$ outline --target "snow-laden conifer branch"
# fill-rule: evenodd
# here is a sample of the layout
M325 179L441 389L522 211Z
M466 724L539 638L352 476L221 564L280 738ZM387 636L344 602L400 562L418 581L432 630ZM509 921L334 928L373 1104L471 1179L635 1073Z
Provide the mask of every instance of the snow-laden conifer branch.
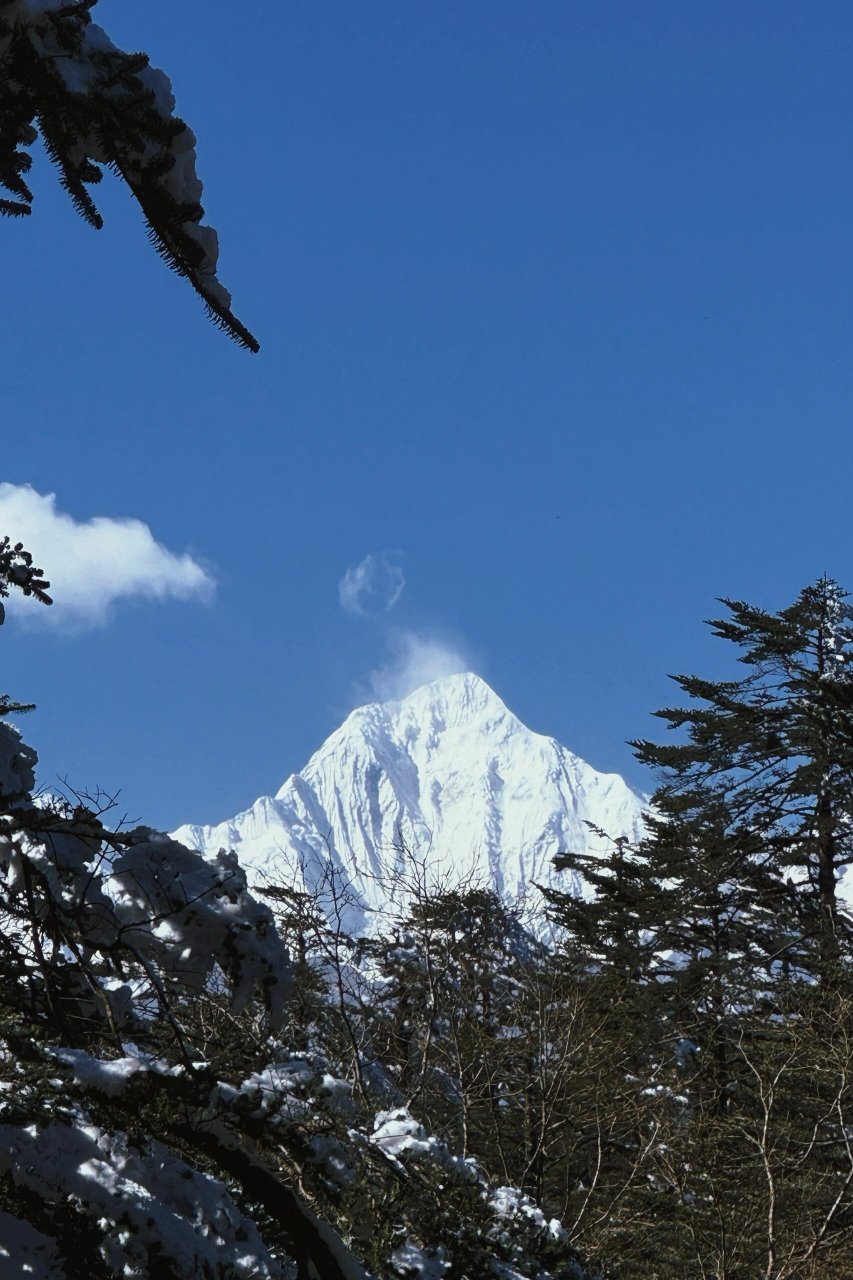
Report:
M88 188L100 181L104 165L124 178L144 213L152 244L172 269L190 281L214 322L243 346L257 352L259 343L231 311L231 296L217 278L218 238L214 228L203 225L202 186L196 171L195 134L176 114L171 85L166 74L151 67L145 54L120 51L89 15L97 0L63 3L59 0L0 0L0 188L9 193L0 200L0 213L15 217L30 214L33 197L25 177L32 164L27 149L40 135L76 210L96 229L103 222Z

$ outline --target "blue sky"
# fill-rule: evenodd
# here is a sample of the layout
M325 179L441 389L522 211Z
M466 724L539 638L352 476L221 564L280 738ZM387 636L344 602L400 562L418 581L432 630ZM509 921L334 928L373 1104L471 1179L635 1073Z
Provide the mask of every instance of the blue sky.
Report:
M260 0L250 7L193 0L131 6L102 0L94 15L124 47L143 48L171 75L180 111L197 132L207 214L222 236L221 276L263 349L252 358L210 326L191 291L158 262L128 194L110 181L98 193L107 228L96 234L76 218L44 156L36 164L34 217L2 224L5 484L47 495L75 521L135 519L136 586L118 602L73 561L78 533L66 524L55 554L70 587L50 626L12 619L2 634L5 689L39 703L26 731L42 757L42 780L121 792L121 812L164 826L222 819L279 785L370 690L392 690L412 654L426 669L460 653L531 727L556 736L592 763L649 786L623 740L659 732L647 713L671 698L667 671L726 672L729 655L701 627L723 593L779 608L824 570L853 587L850 527L853 276L853 12L847 4L529 0ZM379 587L342 609L338 583L373 553ZM127 531L106 526L100 549L112 565L128 552ZM151 599L167 582L185 598Z

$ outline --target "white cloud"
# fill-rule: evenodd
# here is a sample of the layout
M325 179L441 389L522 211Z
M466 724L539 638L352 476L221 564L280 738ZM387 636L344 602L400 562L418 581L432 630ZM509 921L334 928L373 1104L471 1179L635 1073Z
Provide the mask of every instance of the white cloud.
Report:
M387 637L388 661L369 675L369 696L378 701L400 700L422 685L443 677L473 670L472 658L465 653L458 643L436 635L419 634L409 630L393 629Z
M113 603L121 599L163 600L168 598L196 600L209 598L215 586L209 573L189 555L174 553L156 541L148 526L137 519L96 517L81 523L57 509L55 494L39 494L31 486L0 483L0 533L22 542L51 583L53 606L46 608L14 592L8 603L10 616L78 629L100 625L108 620Z
M406 579L399 561L400 552L379 551L370 553L358 564L348 568L338 585L339 602L345 611L357 615L373 615L390 612L398 602L406 584Z

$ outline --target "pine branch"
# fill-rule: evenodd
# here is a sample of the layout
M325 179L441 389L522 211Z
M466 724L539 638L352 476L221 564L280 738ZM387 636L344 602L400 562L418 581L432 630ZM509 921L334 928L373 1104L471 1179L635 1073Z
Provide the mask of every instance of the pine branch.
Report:
M260 344L232 311L230 297L217 278L218 242L214 230L202 226L201 185L195 170L195 136L175 113L171 87L163 73L150 68L146 53L120 51L89 17L96 0L32 8L18 0L4 0L0 8L0 184L12 198L0 197L0 214L11 218L28 215L33 196L21 176L32 164L26 149L41 132L45 147L77 212L96 230L104 224L87 187L101 180L103 164L109 165L126 182L143 213L151 241L159 255L195 289L213 322L243 347L257 353Z

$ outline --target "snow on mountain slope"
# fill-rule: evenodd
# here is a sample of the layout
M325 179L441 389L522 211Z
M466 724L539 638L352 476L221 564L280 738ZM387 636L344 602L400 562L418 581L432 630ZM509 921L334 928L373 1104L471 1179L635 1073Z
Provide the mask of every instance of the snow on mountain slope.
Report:
M618 775L599 773L555 741L526 729L482 679L470 673L444 678L422 687L401 701L357 708L311 759L303 771L288 778L275 797L260 797L250 809L216 826L182 826L175 837L210 854L231 847L258 879L299 884L321 891L332 868L351 899L342 921L348 929L369 931L406 900L406 882L417 871L401 845L427 866L432 882L470 880L537 909L541 899L533 884L554 884L581 892L569 873L555 874L550 860L560 850L603 852L604 842L584 824L589 820L613 837L640 835L643 804Z

